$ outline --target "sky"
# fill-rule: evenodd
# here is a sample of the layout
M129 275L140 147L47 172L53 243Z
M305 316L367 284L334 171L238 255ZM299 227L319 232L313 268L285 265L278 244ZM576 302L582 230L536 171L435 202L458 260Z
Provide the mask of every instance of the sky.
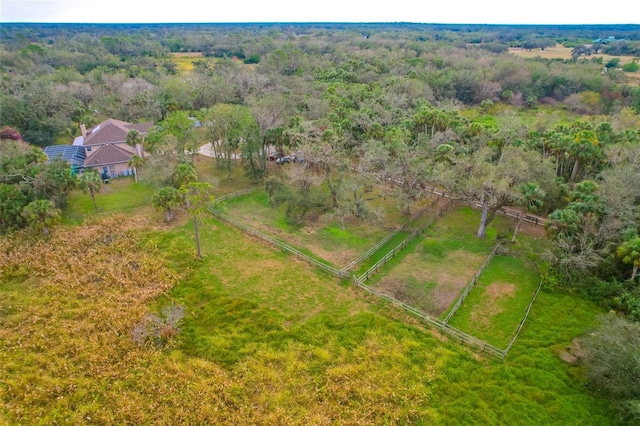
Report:
M360 0L318 0L305 2L298 0L182 0L176 1L164 0L0 0L0 22L122 23L225 22L401 22L434 23L519 24L640 24L640 5L638 0L539 0L515 2L508 0L394 0L390 1Z

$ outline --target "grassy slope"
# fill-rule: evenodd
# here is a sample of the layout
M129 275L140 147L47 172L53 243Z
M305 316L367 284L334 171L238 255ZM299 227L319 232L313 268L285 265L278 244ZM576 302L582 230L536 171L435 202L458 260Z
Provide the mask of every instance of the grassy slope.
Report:
M38 272L41 250L26 240L17 257L17 246L1 252L0 278L0 422L23 424L73 422L174 424L178 423L255 424L347 424L415 423L430 424L613 424L606 403L588 395L575 373L555 353L592 325L598 308L571 296L542 293L519 340L505 362L480 358L461 346L446 341L398 311L349 287L340 287L337 281L212 219L202 231L204 261L195 261L192 232L188 225L166 230L119 231L111 224L84 233L69 227L51 240L44 263L52 269ZM172 283L173 290L152 304L157 308L175 300L186 305L188 313L178 347L163 353L135 347L128 334L152 297L165 291L153 283ZM81 269L86 262L79 253L69 264L69 248L77 246L91 258L91 269ZM117 273L133 261L145 266L129 277ZM117 271L102 290L99 271ZM128 244L109 244L108 256L94 256L115 238Z

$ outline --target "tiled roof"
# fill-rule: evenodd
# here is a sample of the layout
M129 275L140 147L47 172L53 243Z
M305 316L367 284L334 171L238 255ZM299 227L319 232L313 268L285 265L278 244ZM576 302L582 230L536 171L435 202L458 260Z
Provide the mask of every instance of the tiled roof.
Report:
M146 134L149 128L153 127L154 123L142 123L138 124L129 124L125 126L130 130L136 130L142 134Z
M85 162L85 166L90 167L113 164L126 163L130 159L133 154L130 152L114 144L105 144L96 149L96 150Z
M83 146L98 145L109 143L114 143L125 142L127 134L131 130L138 130L140 133L145 134L148 128L154 125L151 123L133 124L118 120L112 119L107 119L101 123L87 130L87 134L83 142Z

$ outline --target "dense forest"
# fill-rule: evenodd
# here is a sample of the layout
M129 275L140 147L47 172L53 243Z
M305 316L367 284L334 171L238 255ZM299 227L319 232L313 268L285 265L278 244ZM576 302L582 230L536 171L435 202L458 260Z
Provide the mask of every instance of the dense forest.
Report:
M372 172L382 182L395 182L389 193L403 213L409 215L428 185L443 188L461 200L479 200L483 211L476 237L484 239L486 228L501 207L510 206L547 218L546 233L554 245L536 258L548 290L580 294L619 314L620 322L606 324L608 337L615 334L637 346L637 335L614 331L636 326L640 318L640 108L640 26L530 26L386 24L281 24L115 25L3 24L0 30L0 125L3 139L0 154L0 232L7 233L33 223L46 231L55 221L55 209L65 208L66 194L76 185L63 162L46 163L39 147L70 143L84 125L90 127L109 117L133 123L152 121L157 125L142 143L152 155L143 177L159 188L181 187L178 175L189 165L198 146L213 140L217 167L231 171L241 166L252 181L265 184L272 206L285 206L288 221L302 224L313 210L333 209L340 218L352 216L373 221L379 214L363 201L370 184L360 171ZM638 383L614 379L619 372L595 371L592 380L624 404L625 416L640 416ZM268 175L267 155L281 157L293 151L312 166L285 179ZM611 361L638 378L637 354ZM541 54L555 47L567 55L548 59ZM598 352L591 360L610 359ZM527 58L517 52L534 52Z

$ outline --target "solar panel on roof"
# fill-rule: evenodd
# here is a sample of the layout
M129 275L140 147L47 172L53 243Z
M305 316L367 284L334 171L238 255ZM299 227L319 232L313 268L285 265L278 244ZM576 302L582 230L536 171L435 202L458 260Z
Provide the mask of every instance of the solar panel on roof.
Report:
M49 161L53 161L55 159L59 157L68 162L74 164L83 165L86 158L86 155L83 147L68 145L58 145L54 146L49 146L44 149L45 154L48 156Z

